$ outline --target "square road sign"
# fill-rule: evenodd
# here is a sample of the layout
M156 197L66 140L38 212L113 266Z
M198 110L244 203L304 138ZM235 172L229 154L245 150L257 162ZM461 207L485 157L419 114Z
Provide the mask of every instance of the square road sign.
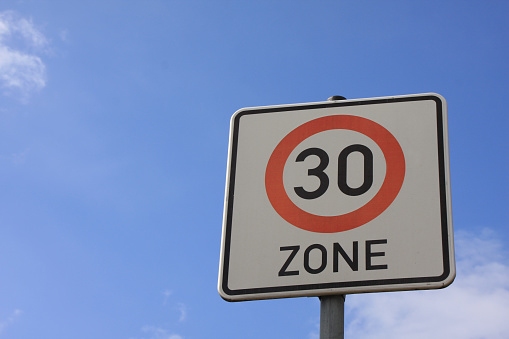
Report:
M230 301L337 294L439 288L449 285L455 277L451 207L446 100L437 93L239 109L232 117L218 289L221 296Z

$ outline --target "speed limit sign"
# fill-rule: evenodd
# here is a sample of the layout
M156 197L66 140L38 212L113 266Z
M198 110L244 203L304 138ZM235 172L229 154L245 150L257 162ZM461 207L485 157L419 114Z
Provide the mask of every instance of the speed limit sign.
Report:
M445 287L453 281L455 274L452 228L446 101L438 94L414 95L240 109L232 116L218 290L221 296L228 301L435 288Z

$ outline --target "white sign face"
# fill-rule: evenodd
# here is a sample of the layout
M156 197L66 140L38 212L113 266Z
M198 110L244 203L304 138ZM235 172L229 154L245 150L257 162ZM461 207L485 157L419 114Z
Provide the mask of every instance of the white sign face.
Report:
M446 103L444 98L436 94L415 95L240 109L232 117L221 256L218 288L221 296L230 301L370 292L439 288L449 285L455 277L452 225Z

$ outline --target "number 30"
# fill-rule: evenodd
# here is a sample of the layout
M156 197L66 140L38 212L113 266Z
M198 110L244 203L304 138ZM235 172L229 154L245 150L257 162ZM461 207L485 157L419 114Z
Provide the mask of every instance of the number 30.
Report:
M370 149L364 145L356 144L347 147L340 152L338 159L338 188L345 194L352 196L356 196L361 195L368 191L371 187L373 182L373 155ZM317 177L320 181L319 187L313 191L307 191L302 186L294 187L295 193L300 197L304 199L316 199L325 193L329 186L329 178L324 171L327 167L329 163L329 158L326 152L319 148L308 148L300 153L296 158L296 162L301 162L311 155L319 156L320 162L318 166L308 170L308 175ZM364 179L362 185L356 188L350 187L347 182L347 160L349 155L354 152L359 152L363 155L364 161Z

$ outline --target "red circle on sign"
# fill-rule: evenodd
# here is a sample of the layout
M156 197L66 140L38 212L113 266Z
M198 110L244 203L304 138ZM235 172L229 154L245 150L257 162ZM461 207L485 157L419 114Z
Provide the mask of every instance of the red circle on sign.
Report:
M271 154L266 168L265 179L265 187L270 202L278 214L289 223L304 230L320 233L332 233L350 230L363 225L374 219L387 209L397 196L403 184L405 173L405 161L402 149L395 137L386 129L380 125L368 119L360 117L347 115L333 115L314 119L296 128L283 138ZM383 153L386 161L386 173L384 181L378 193L368 202L356 210L345 214L333 216L321 216L309 213L296 206L287 195L283 182L283 173L285 164L291 153L301 142L315 134L332 129L342 129L355 131L363 134L370 138L379 146Z

